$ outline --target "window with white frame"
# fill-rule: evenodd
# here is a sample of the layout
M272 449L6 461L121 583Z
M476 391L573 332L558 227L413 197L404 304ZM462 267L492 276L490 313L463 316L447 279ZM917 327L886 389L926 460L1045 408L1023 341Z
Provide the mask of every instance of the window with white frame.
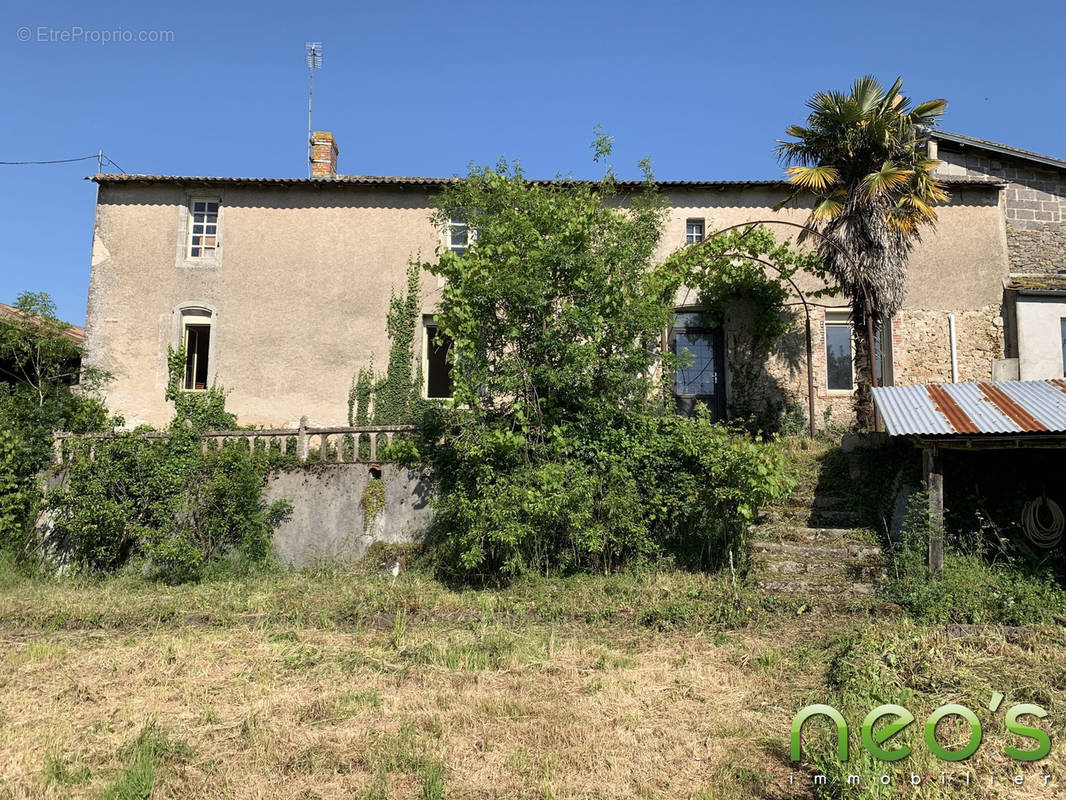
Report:
M704 232L705 228L703 219L688 219L686 222L686 244L696 244L702 242L704 238Z
M212 316L211 312L205 309L184 309L181 313L181 331L182 343L185 350L185 364L183 386L185 391L202 391L209 387Z
M439 328L431 316L423 319L424 336L423 345L423 367L425 378L425 397L432 399L446 399L452 397L453 391L451 376L452 366L448 358L452 342Z
M825 338L827 389L831 391L850 391L854 389L853 347L851 315L849 311L830 311L825 314Z
M449 223L448 236L448 246L451 251L461 256L469 245L471 241L470 231L466 222L457 218L452 218Z
M195 198L190 203L190 212L188 242L188 258L193 259L211 258L215 256L219 245L219 213L220 203L217 199Z

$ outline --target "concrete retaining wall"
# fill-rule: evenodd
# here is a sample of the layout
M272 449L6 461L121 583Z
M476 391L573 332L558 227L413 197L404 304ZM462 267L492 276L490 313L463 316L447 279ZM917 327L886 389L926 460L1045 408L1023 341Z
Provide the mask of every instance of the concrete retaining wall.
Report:
M326 464L270 473L263 495L267 502L285 498L293 504L292 515L278 527L274 538L277 555L283 564L299 566L330 559L359 560L374 541L396 543L416 541L429 524L431 513L429 506L430 482L421 472L390 464L380 465L380 478L373 477L370 467L364 464L330 465ZM361 500L368 481L381 480L385 487L385 507L375 518L365 525Z

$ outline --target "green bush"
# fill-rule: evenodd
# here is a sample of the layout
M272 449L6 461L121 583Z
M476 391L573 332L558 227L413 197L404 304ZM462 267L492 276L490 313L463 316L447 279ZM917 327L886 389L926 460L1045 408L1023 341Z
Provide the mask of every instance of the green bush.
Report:
M20 295L14 306L22 315L0 321L0 547L24 557L41 495L37 479L38 473L51 464L53 431L59 429L80 433L106 428L108 422L106 408L92 393L106 376L98 370L80 367L81 348L64 334L70 326L56 318L54 304L48 294L27 292Z
M159 575L175 581L195 577L207 566L237 549L247 561L262 562L270 556L272 531L289 508L283 500L264 507L261 500L262 483L270 462L263 451L250 452L242 442L202 452L200 435L190 430L172 430L170 440L147 439L135 432L96 442L94 458L89 457L87 444L81 443L71 456L66 485L48 495L56 532L76 563L94 571L112 571L136 556L143 557Z
M747 562L747 524L763 505L788 493L790 485L779 449L712 422L705 413L692 420L674 415L627 414L628 428L613 427L596 441L559 432L554 455L532 464L512 463L515 445L501 435L488 436L479 448L451 447L445 456L436 449L441 493L436 505L437 546L446 567L471 577L492 580L529 571L547 573L588 570L609 571L627 563L672 556L677 563L696 568L720 568L732 555L739 569Z

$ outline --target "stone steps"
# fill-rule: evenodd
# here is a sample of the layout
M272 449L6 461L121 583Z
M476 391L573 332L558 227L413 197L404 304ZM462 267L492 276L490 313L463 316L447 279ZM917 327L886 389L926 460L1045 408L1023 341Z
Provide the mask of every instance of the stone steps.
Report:
M866 601L876 593L876 584L886 576L881 548L866 539L865 535L856 529L858 517L845 498L832 495L816 495L811 487L800 487L782 507L771 511L762 527L757 532L753 547L758 586L766 592L784 596L817 598L819 604L839 607L855 599Z
M870 597L876 594L876 584L864 582L827 583L799 580L772 580L768 579L758 581L759 589L781 595L806 596L819 596L838 599L845 595L849 598L860 597Z
M879 564L874 564L782 560L768 560L763 563L763 574L769 577L790 579L794 576L801 576L805 580L821 583L842 581L861 582L875 582L885 577L884 568Z
M815 544L805 544L799 541L786 541L760 540L754 544L755 553L759 553L802 557L809 560L825 559L834 561L855 559L879 561L881 554L881 548L874 545L854 543L835 545Z
M843 509L822 509L797 506L783 508L772 512L769 518L777 521L791 523L804 523L811 527L837 527L848 528L856 526L859 522L858 516L854 511Z

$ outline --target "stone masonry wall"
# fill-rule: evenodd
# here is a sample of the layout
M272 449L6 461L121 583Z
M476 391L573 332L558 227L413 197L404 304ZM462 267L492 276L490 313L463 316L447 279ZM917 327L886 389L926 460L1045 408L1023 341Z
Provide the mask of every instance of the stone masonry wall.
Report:
M990 176L1009 182L1005 194L1008 249L1011 272L1017 274L1066 274L1066 172L1034 164L1023 159L995 154L975 148L963 148L952 142L939 141L937 156L944 163L937 169L940 175Z
M950 333L948 314L941 311L919 310L904 310L897 318L900 335L894 339L895 384L902 385L930 382L949 382L951 378ZM989 306L983 309L956 312L956 344L959 382L991 380L993 359L1004 357L1003 320L998 306Z
M892 321L891 374L894 385L908 385L926 382L950 382L951 376L950 334L948 312L938 310L904 309ZM992 360L1004 357L1004 323L999 305L990 305L980 309L955 312L958 381L986 381L992 378ZM855 424L854 395L848 392L830 392L826 386L825 309L812 306L812 356L815 390L815 419L817 427L851 427ZM767 363L767 375L777 386L776 391L767 395L788 406L800 407L807 414L807 377L803 338L803 316L797 312L794 330L784 337L776 352Z

